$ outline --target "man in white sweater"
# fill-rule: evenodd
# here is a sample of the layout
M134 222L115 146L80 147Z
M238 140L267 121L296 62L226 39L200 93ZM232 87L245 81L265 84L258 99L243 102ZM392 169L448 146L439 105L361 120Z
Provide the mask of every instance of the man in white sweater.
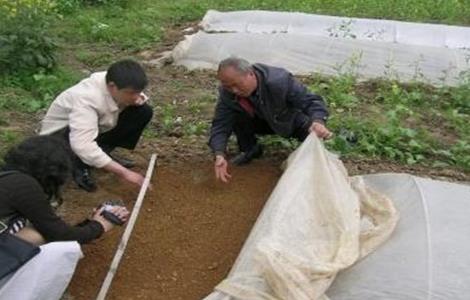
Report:
M69 144L73 153L73 177L78 186L89 192L96 190L96 185L90 174L90 167L102 168L115 174L127 181L140 186L145 179L141 174L128 170L134 165L131 161L117 158L110 153L117 147L134 149L145 127L151 119L153 113L152 109L147 103L148 97L142 92L147 85L148 81L144 70L137 62L130 60L123 60L112 64L106 72L97 72L61 93L50 106L46 115L42 121L40 135L54 135L65 139Z

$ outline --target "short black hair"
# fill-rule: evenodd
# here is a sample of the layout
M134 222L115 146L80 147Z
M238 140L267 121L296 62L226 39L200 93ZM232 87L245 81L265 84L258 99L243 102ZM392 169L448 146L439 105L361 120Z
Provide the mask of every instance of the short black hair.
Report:
M60 194L60 187L65 184L71 171L71 153L64 141L56 137L50 136L35 136L26 139L9 150L4 157L4 164L1 169L6 171L15 170L29 175L36 179L42 187L45 193L51 198L61 199Z
M144 70L140 64L133 60L129 59L124 59L126 60L121 60L112 64L107 71L106 78L106 83L108 84L112 82L120 89L127 88L131 88L137 91L141 91L148 85L148 80Z

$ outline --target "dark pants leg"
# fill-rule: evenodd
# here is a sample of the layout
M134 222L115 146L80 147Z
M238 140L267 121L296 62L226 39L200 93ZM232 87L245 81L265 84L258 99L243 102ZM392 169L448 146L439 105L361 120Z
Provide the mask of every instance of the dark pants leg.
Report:
M121 112L116 126L111 130L99 135L96 140L98 144L104 151L109 152L115 148L120 147L131 150L134 149L144 129L152 118L153 112L152 108L147 104L140 106L132 106L128 107Z
M252 118L249 114L242 112L244 113L239 113L235 119L235 122L233 130L236 136L240 152L247 152L251 149L257 144L257 140L256 135L259 134L259 135L274 134L274 131L270 127L267 122L261 119L256 116Z
M119 118L116 127L107 132L98 135L96 140L98 144L104 151L109 152L118 147L129 149L134 149L144 129L151 119L153 114L153 109L147 104L140 106L131 106L125 109L119 114ZM70 129L71 128L67 127L51 135L54 135L65 140L70 149L72 163L74 169L81 169L89 167L71 150L69 137Z

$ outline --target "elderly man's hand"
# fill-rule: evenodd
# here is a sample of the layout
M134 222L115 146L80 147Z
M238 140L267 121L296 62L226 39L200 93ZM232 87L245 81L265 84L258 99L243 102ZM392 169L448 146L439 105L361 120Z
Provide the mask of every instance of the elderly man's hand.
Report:
M309 129L310 134L311 133L314 132L319 138L324 139L328 139L332 137L332 134L325 125L319 122L313 122Z
M214 169L216 178L221 180L222 182L227 183L231 177L231 176L228 172L228 163L224 156L222 155L216 155L216 157L214 165Z

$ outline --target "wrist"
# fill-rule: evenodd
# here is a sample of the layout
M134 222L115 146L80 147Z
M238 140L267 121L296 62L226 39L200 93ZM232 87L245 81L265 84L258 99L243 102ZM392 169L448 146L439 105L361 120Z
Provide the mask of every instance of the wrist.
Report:
M311 125L312 126L314 126L312 125L316 123L318 124L325 125L325 121L321 119L313 119Z
M103 228L103 232L107 232L111 230L112 228L112 224L109 222L105 220L101 219L97 220L96 220Z
M215 153L214 156L214 161L221 160L221 159L225 159L225 154L223 153Z
M128 177L128 176L131 171L129 169L122 167L123 168L119 168L119 170L115 173L122 178L124 178Z
M98 229L100 233L99 235L101 236L105 231L106 233L106 226L101 222L100 221L93 218L92 219L88 219L86 224L95 224L91 226L98 228Z

